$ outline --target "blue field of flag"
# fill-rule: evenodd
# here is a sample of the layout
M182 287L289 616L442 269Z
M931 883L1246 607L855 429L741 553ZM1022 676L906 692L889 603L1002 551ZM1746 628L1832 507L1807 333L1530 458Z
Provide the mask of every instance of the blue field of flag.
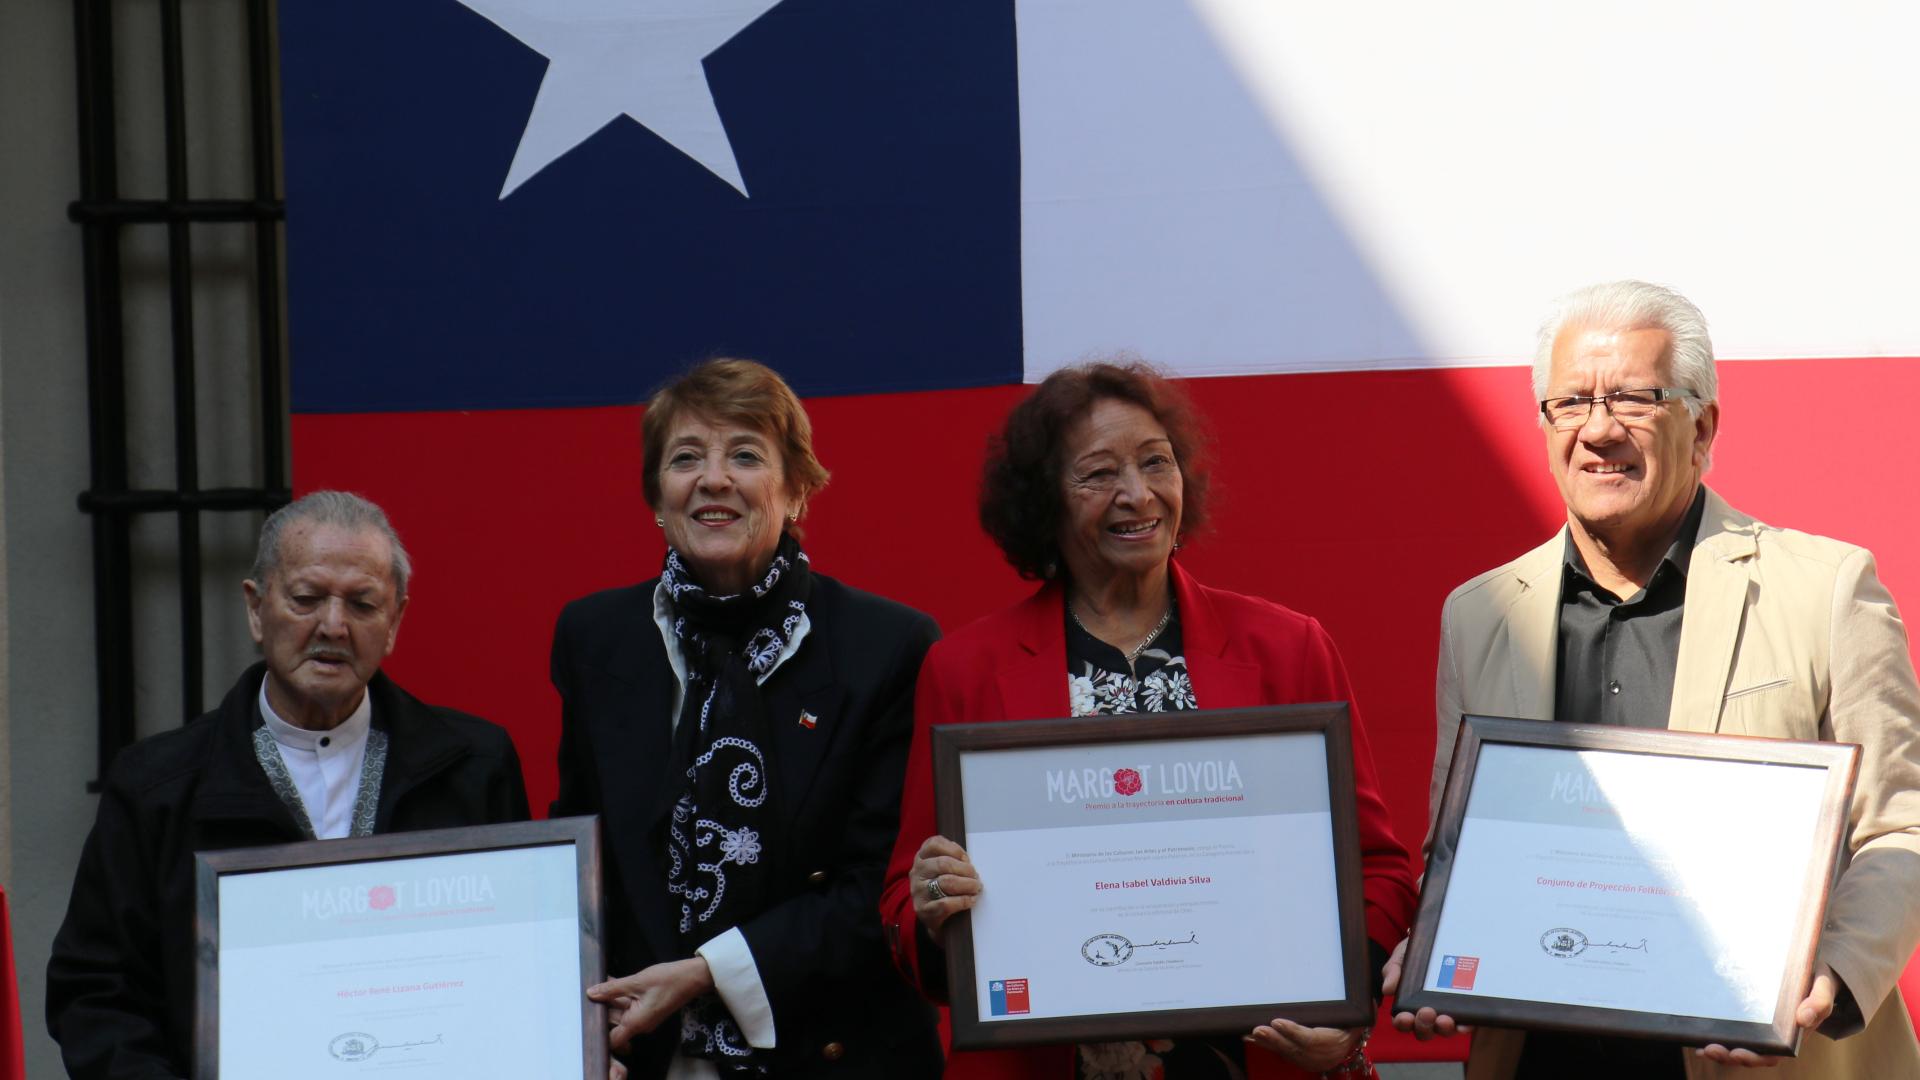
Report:
M722 353L770 362L804 395L1012 384L1021 380L1019 122L1013 0L772 0L702 59L685 58L689 84L555 107L564 87L610 77L551 38L572 4L537 0L285 0L281 6L294 409L303 413L631 404L690 361ZM735 161L744 193L689 152L683 91L725 124L713 155ZM593 9L644 36L671 24L685 4L637 0ZM537 127L569 147L503 195L510 167ZM585 14L560 31L588 33Z

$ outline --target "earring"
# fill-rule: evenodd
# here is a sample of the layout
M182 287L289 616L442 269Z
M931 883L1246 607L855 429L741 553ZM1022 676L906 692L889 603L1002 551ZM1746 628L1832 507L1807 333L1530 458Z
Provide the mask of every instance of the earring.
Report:
M791 511L788 515L788 519L790 523L796 523L800 514L798 509Z
M656 527L664 528L664 516L656 513L654 520Z

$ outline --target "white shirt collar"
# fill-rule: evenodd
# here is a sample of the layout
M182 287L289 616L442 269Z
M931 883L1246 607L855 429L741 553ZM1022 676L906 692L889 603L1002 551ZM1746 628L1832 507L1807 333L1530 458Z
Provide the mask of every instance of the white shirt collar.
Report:
M345 721L328 731L311 731L289 724L277 715L269 701L264 678L259 695L260 712L297 792L315 836L321 840L350 836L354 807L358 796L371 722L371 694L364 694L361 702Z
M371 693L363 693L361 702L345 721L328 731L315 731L295 726L281 719L271 705L267 691L267 683L272 677L270 673L263 679L259 693L259 706L266 725L279 745L289 749L318 753L324 750L335 752L344 751L364 742L371 722Z

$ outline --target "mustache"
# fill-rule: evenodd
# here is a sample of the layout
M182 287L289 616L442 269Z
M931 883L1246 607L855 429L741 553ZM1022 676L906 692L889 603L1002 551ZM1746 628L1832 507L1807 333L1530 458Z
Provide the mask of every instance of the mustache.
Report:
M351 652L339 648L323 646L317 646L306 649L305 658L311 660L321 660L339 662L350 662L353 658Z

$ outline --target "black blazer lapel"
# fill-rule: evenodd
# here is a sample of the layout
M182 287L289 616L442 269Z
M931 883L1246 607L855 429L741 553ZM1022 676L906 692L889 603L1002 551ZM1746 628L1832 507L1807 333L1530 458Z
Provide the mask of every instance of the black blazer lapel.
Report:
M231 692L214 721L218 726L211 739L213 763L200 772L203 778L193 797L189 814L201 822L243 822L280 834L285 842L300 840L300 831L290 812L272 788L254 753L253 730L260 721L257 708L258 679L243 677L239 689Z
M381 673L376 673L367 690L372 700L372 727L387 732L389 739L388 755L375 814L375 834L390 832L398 809L412 790L454 764L467 752L467 744L429 707L415 699Z
M680 946L673 929L678 919L666 897L664 868L655 860L653 839L680 790L671 774L672 711L676 680L649 609L618 629L619 639L603 660L580 665L579 716L587 724L599 774L603 819L620 824L604 831L637 920L656 959L677 958Z
M781 665L763 686L769 729L772 795L789 824L802 820L813 782L830 749L844 745L843 739L861 737L847 730L842 708L846 690L834 682L831 656L823 635L811 631L796 653Z

